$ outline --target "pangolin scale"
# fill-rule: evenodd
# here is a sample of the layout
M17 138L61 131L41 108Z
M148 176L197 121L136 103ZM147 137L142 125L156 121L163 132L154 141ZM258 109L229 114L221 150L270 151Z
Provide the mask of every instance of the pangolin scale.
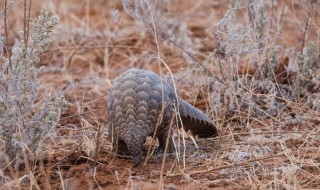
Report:
M163 80L155 73L145 70L132 68L118 76L114 81L109 93L108 100L108 104L109 134L112 139L113 145L119 155L127 155L132 157L136 166L140 164L144 144L148 135L152 137L155 132L159 142L159 146L160 150L164 150L168 134L170 135L169 144L169 153L174 150L172 139L172 132L168 133L170 122L176 113L175 106L179 104L179 111L184 130L191 131L192 134L201 138L205 138L217 136L217 131L209 117L201 111L175 95L175 91L167 82ZM157 128L157 122L160 123Z

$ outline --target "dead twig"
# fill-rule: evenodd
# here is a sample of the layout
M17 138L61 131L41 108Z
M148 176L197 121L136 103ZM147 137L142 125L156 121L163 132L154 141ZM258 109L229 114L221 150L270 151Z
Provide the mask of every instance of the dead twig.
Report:
M224 169L235 167L242 166L249 164L253 162L264 160L272 158L279 157L285 154L286 153L277 153L279 154L268 155L263 157L257 158L252 159L240 162L236 162L236 163L224 166L217 167L213 168L210 168L206 170L192 171L187 174L193 175L191 174L198 174L210 172L217 171ZM166 176L171 177L180 176L184 174L182 173L178 173L180 174L166 174Z
M308 14L307 21L306 21L303 33L303 38L301 48L300 54L302 55L303 53L304 45L305 47L306 36L309 24L310 16L311 16L311 12L309 10Z

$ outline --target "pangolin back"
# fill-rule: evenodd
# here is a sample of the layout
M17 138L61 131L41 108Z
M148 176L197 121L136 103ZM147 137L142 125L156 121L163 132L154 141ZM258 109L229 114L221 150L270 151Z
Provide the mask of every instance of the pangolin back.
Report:
M132 156L136 165L140 164L142 152L142 148L147 136L151 136L155 133L159 140L159 145L160 149L164 150L168 133L170 121L174 115L174 107L179 101L179 110L184 129L199 137L213 137L217 135L217 131L209 117L199 110L175 95L175 91L168 83L163 80L156 74L152 72L140 69L132 68L122 74L115 79L109 93L108 100L108 105L109 133L112 138L114 147L120 155L125 155ZM169 139L169 151L173 150L172 138Z

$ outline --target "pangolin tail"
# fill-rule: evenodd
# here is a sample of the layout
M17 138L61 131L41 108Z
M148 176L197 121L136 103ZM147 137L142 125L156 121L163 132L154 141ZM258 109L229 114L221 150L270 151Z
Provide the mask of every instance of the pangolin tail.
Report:
M217 136L218 133L216 128L209 117L201 111L185 101L180 98L179 101L179 110L183 125L184 130L188 132L189 131L191 131L192 135L197 136L201 138L208 138Z

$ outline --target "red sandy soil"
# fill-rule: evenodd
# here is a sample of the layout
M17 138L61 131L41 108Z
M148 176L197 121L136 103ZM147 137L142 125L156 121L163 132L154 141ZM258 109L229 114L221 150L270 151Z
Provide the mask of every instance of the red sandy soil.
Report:
M107 136L107 94L114 78L122 72L131 67L144 68L158 72L158 60L149 58L157 56L157 48L152 31L148 32L143 25L125 14L120 1L90 1L90 6L75 0L67 1L44 1L60 18L60 22L54 33L52 47L48 52L42 55L40 65L47 66L40 75L41 89L39 99L48 93L64 95L70 104L69 108L63 112L57 130L58 138L54 144L48 146L47 155L42 165L33 166L32 170L41 189L84 189L159 189L162 163L162 157L158 158L153 157L145 164L135 167L130 160L117 158L111 150L111 144ZM263 189L269 187L278 187L272 184L272 175L267 175L260 171L253 175L259 181L250 181L251 178L240 172L240 166L243 171L249 171L253 163L265 166L272 166L276 163L288 163L286 156L278 152L273 152L272 156L249 162L240 163L237 167L230 165L227 160L228 144L245 144L241 136L227 136L234 133L246 133L248 129L235 126L232 128L224 128L218 126L221 136L226 136L216 141L198 139L199 153L189 137L186 140L186 153L179 156L179 162L173 157L167 157L163 172L163 188L172 190L179 189ZM225 14L226 9L231 7L231 1L213 1L173 0L171 4L163 4L167 9L166 19L171 16L178 20L176 27L186 26L186 34L190 39L198 59L203 61L210 51L214 50L213 36L208 29ZM183 74L187 67L187 63L182 54L181 50L163 40L159 39L160 52L161 56L179 80L178 84L179 94L187 100L207 112L207 101L208 91L192 87L188 81L183 81ZM286 6L284 13L282 17L282 38L278 41L285 47L301 48L303 36L300 29L307 19L306 11L297 1L290 1ZM22 15L18 14L17 10L22 10L19 3L15 3L9 13L9 28L13 31L22 26L17 24ZM36 15L43 1L32 1L32 15ZM318 180L307 180L306 188L320 188ZM272 12L278 18L281 14L283 3L278 3ZM112 13L115 9L119 9L119 24L114 23ZM288 147L299 146L303 142L295 141L293 142L286 141ZM99 128L102 133L97 149L96 145ZM307 41L317 33L311 28ZM215 66L208 64L208 68L212 73L216 71ZM318 170L311 168L305 171L315 174ZM22 176L25 171L22 167L17 176ZM307 174L296 177L303 180ZM11 31L9 36L13 37L15 33ZM184 155L186 159L185 168L183 162ZM0 180L0 189L3 187ZM264 131L263 127L256 125ZM30 189L27 184L25 188ZM98 154L94 153L99 150Z

